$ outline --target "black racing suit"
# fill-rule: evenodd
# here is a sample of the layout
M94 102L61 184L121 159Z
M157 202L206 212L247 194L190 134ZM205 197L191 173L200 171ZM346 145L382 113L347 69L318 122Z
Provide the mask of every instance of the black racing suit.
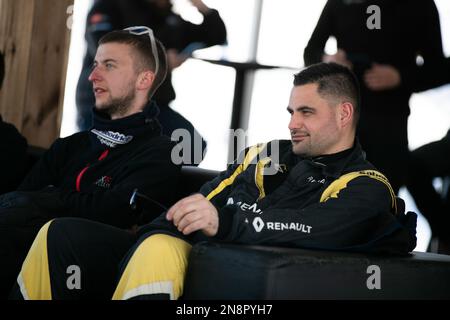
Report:
M347 57L353 64L353 69L361 85L362 107L359 128L359 138L369 160L386 175L396 192L405 183L408 152L407 121L410 112L409 101L412 92L428 89L445 83L449 77L441 67L444 63L439 16L433 0L372 0L351 1L343 0L329 0L325 6L315 29L304 52L305 65L321 62L326 42L331 35L337 39L337 47L347 52ZM391 65L399 71L401 78L401 85L390 90L372 91L366 86L364 80L364 74L374 63ZM371 15L366 11L371 4L380 7L381 23L380 29L370 29L366 24ZM422 71L416 64L417 55L422 56L424 63Z
M58 139L43 156L24 180L17 191L0 196L0 282L2 295L9 291L20 270L20 265L37 233L44 223L56 217L77 217L100 222L123 229L128 229L151 220L161 212L175 200L180 167L173 164L171 158L173 143L166 137L161 135L161 129L155 118L159 108L153 103L146 106L145 111L117 120L110 120L104 114L96 113L94 119L94 130L78 133L66 138ZM130 198L135 188L149 197L163 204L163 206L153 208L153 216L146 216L146 221L141 221L143 217L129 206Z
M327 249L334 250L379 251L398 253L406 253L413 250L416 244L415 227L415 214L403 215L401 203L398 208L395 195L387 179L368 162L358 142L353 148L334 155L325 156L313 159L304 159L293 154L290 140L277 140L265 145L254 146L246 151L244 160L234 164L212 181L202 186L200 192L212 202L219 212L219 230L214 239L218 241L247 244L257 244ZM181 236L163 215L141 229L141 234L153 230L165 230L174 235ZM186 238L190 243L208 239L200 232ZM275 167L276 174L266 174Z

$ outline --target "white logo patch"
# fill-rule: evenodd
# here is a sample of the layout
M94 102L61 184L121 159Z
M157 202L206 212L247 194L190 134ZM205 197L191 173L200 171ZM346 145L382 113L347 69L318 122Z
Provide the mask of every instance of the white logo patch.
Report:
M258 232L258 233L262 231L265 226L267 230L280 231L288 230L292 231L296 231L309 234L311 233L312 226L306 225L301 223L293 222L264 222L261 217L255 217L252 224L256 232Z
M256 217L253 221L253 226L255 229L255 231L259 233L263 229L265 224L264 224L263 220L259 217Z
M106 145L109 147L113 148L117 146L118 145L123 145L129 143L133 138L133 136L127 136L123 134L117 132L107 131L100 131L92 128L91 132L97 136L101 143Z

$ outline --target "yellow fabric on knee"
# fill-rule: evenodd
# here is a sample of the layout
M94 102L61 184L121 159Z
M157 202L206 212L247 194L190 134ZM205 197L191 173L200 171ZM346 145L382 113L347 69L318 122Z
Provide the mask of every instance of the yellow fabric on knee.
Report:
M48 231L51 221L50 221L41 228L32 245L22 266L22 268L17 280L22 294L25 300L52 300L48 260L47 245L47 237Z
M182 295L185 276L191 245L184 241L175 237L162 234L157 234L151 236L143 241L134 252L125 269L120 279L119 283L113 296L113 300L126 300L140 295L159 294L169 294L171 299L177 299Z

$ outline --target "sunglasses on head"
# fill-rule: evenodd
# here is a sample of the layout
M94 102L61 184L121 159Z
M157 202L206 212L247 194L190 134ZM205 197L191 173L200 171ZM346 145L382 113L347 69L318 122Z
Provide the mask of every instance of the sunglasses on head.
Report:
M159 67L159 63L157 46L153 31L149 27L143 26L132 26L134 27L125 28L124 31L128 31L131 34L135 35L139 35L139 36L148 34L149 35L152 51L154 57L155 65L155 75L159 74L158 73Z

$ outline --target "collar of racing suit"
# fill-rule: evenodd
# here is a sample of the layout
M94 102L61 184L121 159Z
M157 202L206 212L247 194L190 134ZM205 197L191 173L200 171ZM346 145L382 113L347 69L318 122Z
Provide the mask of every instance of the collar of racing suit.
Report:
M314 157L309 159L314 165L322 167L324 175L336 178L340 177L343 173L344 169L350 161L360 158L365 159L365 154L357 138L355 142L352 148L333 154L329 155Z
M113 120L110 119L109 115L93 109L93 127L90 131L90 136L93 147L108 148L113 148L130 143L133 140L144 134L148 136L148 130L152 131L156 135L161 135L161 126L156 118L159 113L159 109L155 102L150 101L144 108L142 112L139 112L124 118Z

